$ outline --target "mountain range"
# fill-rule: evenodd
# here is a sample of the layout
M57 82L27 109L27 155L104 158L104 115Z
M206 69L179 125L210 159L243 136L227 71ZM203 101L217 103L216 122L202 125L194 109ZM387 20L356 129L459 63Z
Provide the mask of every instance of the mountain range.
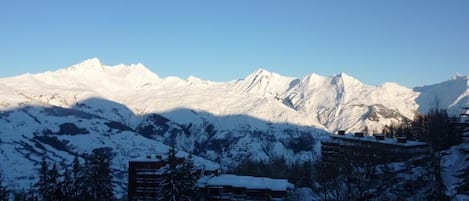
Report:
M440 83L411 89L395 83L385 83L378 86L367 85L344 73L331 76L312 74L299 78L287 77L262 69L257 70L245 78L228 82L214 82L193 77L183 79L176 77L161 78L141 64L108 66L93 58L63 69L36 74L27 74L0 79L0 169L10 187L18 189L34 184L38 163L43 154L63 167L69 166L74 156L88 153L97 148L110 148L113 154L112 168L115 173L115 188L117 192L125 192L127 162L133 158L152 153L162 153L168 150L167 144L172 144L181 149L220 163L224 167L232 167L244 159L268 160L277 157L283 157L291 161L314 159L319 151L319 140L328 133L343 130L350 132L367 130L369 134L381 131L384 125L414 118L416 114L426 112L435 107L447 109L452 116L461 113L462 107L469 105L469 76L457 76Z

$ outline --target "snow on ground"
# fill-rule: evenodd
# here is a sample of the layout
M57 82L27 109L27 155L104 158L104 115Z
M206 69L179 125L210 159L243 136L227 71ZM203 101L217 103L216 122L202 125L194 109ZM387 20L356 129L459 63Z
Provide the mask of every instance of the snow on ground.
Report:
M453 146L449 149L443 152L442 162L441 160L443 171L443 175L442 173L444 183L447 188L447 194L453 196L457 194L455 189L459 181L457 177L458 172L463 168L469 165L469 163L464 160L467 158L467 151L469 151L469 143L464 143L459 145ZM461 195L457 195L457 200L469 200L468 196ZM465 149L466 153L463 153Z
M211 82L192 77L186 80L175 77L160 78L140 64L107 66L94 58L64 69L37 74L28 74L0 79L0 161L0 168L8 175L6 179L18 187L30 186L34 179L40 153L47 149L51 161L73 160L72 152L83 153L99 147L112 147L114 158L112 168L117 171L125 170L128 159L148 154L167 151L167 147L160 141L146 138L135 132L135 128L153 113L158 113L169 119L169 123L161 123L159 129L167 128L163 138L168 138L178 130L191 131L194 135L183 140L200 142L209 138L211 143L201 145L214 147L203 153L206 158L219 159L222 165L232 163L245 157L265 159L281 154L289 159L307 159L314 151L318 152L318 142L311 139L312 147L294 154L289 139L302 139L300 134L306 133L315 140L325 135L324 130L334 131L342 128L350 132L363 130L366 126L373 131L402 117L412 118L416 110L428 107L435 96L445 97L443 104L455 108L468 103L467 77L459 77L454 80L414 90L392 83L375 86L367 85L344 73L333 76L307 75L302 78L286 77L260 69L243 79L229 82ZM80 129L85 129L90 133L77 135L57 134L65 123L72 123ZM456 163L459 156L456 152L445 159ZM120 130L109 125L116 122L127 128ZM125 173L121 173L116 180L125 181ZM65 144L66 148L53 144L50 140ZM449 184L455 183L451 179L445 182Z
M395 117L379 114L379 121L364 121L371 106L376 105L394 111L407 118L413 118L416 109L427 108L436 95L445 97L444 105L460 105L468 101L467 77L462 77L437 85L418 88L418 92L394 83L385 83L379 86L367 85L344 73L328 77L315 74L307 75L302 78L287 77L260 69L242 79L225 83L205 81L191 76L186 80L175 77L160 78L141 64L107 66L101 63L96 57L67 68L38 74L27 74L9 78L0 79L1 94L18 95L23 98L7 99L0 105L15 105L22 102L32 101L69 108L78 102L92 97L107 99L126 106L137 116L154 112L162 113L184 108L221 116L240 115L247 115L275 123L281 122L327 129L333 131L340 129L359 131L366 126L377 129L385 123L399 120Z
M296 188L294 194L294 195L297 200L298 201L320 201L321 199L320 197L311 190L311 188Z

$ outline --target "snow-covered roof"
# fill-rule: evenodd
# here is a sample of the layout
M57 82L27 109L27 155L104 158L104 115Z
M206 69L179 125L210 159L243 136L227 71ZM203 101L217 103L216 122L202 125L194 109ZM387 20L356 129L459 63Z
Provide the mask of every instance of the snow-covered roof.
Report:
M194 166L197 168L203 169L209 171L215 171L221 168L219 164L201 157L200 157L193 155ZM149 154L148 155L132 159L130 162L157 162L168 159L167 158L167 153L161 154ZM188 152L178 151L176 155L179 158L185 158L190 154L186 153Z
M405 143L401 142L398 142L396 138L386 138L379 140L374 136L368 136L358 137L352 134L338 135L333 134L329 136L333 139L341 139L352 140L363 141L379 143L385 144L389 144L393 145L406 147L419 146L424 146L428 144L424 142L423 142L407 140Z
M242 176L235 175L229 174L222 174L222 175L204 178L203 176L198 183L199 185L212 186L228 186L240 188L253 189L268 189L274 191L285 191L288 189L294 189L294 185L290 183L285 179L275 179L264 177Z

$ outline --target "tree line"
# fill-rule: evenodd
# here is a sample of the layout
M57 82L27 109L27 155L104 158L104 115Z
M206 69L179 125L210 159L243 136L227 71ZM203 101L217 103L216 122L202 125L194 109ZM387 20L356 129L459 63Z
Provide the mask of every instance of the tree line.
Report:
M27 190L17 191L9 191L3 183L2 175L0 173L0 201L7 201L11 200L18 201L106 201L117 200L113 194L112 173L110 167L112 157L110 151L106 149L94 149L92 153L83 155L84 163L80 162L80 158L76 154L71 166L59 172L57 163L48 161L45 153L39 162L38 177L38 181ZM192 153L185 158L180 158L176 156L177 151L172 145L168 152L167 165L164 171L160 188L158 201L188 201L193 200L197 197L196 188L196 183L200 175L194 165ZM121 200L128 200L125 196Z
M289 163L285 158L281 157L277 157L270 160L258 160L248 159L242 162L236 167L229 169L228 173L251 176L266 177L277 179L287 179L297 187L311 187L313 183L312 176L314 163L310 160L299 162Z
M400 164L403 167L397 168L392 164L376 164L366 159L360 160L360 156L352 157L344 156L334 167L326 166L322 160L298 162L290 165L284 158L278 158L267 161L260 161L248 160L241 162L239 166L229 171L236 174L277 178L286 178L298 187L309 187L324 201L336 201L349 200L366 201L407 200L411 198L418 200L436 200L440 201L451 200L446 193L446 188L442 181L441 151L463 142L461 136L465 128L459 124L455 124L454 118L450 117L445 109L431 109L428 113L419 115L412 121L405 121L400 124L386 125L383 132L388 137L406 137L411 140L424 141L430 145L430 152L424 156L413 158ZM461 180L457 187L458 193L469 194L469 165L457 174ZM465 159L469 162L469 156Z
M43 154L38 171L38 181L27 190L13 192L9 192L5 187L1 185L1 178L0 181L0 201L9 200L9 196L13 194L13 200L18 201L109 201L114 200L113 194L112 173L110 167L112 157L110 151L106 149L96 149L90 154L83 155L84 163L81 163L78 155L75 155L71 168L67 167L63 170L59 172L57 164L47 160L47 155Z
M462 142L462 133L464 128L459 125L460 124L455 123L457 118L449 116L447 110L443 109L431 109L427 114L418 114L413 121L407 120L397 124L386 125L382 132L388 137L406 137L406 139L423 141L427 143L431 146L433 152L435 152L447 149L451 146L458 144Z

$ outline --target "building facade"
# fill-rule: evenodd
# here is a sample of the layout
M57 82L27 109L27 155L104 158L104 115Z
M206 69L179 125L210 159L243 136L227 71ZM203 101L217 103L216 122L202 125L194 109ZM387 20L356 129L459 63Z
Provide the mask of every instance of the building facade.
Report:
M329 135L329 138L321 141L321 155L326 166L332 166L337 164L342 161L348 161L360 163L380 164L403 161L416 156L423 156L429 152L429 145L423 142L413 141L408 140L404 137L392 138L388 138L383 135L366 136L364 133L359 132L352 134L347 134L343 131L339 131L337 135Z
M287 199L294 190L294 185L290 183L285 179L273 179L265 177L242 176L229 174L224 174L207 178L201 178L197 185L201 196L201 200L212 201L249 201L272 200L283 201Z
M229 174L219 174L220 166L214 162L203 159L199 157L194 157L194 162L195 168L199 174L199 178L196 185L197 196L194 200L209 201L248 201L275 200L279 201L286 200L288 196L294 189L294 185L290 183L285 179L274 179L263 177L241 176ZM164 155L152 155L143 158L139 158L129 161L128 178L128 197L129 201L154 201L159 199L159 194L160 188L167 163L166 159ZM185 158L183 154L179 154L181 160Z
M167 155L163 154L155 154L129 161L128 172L128 197L129 201L153 201L158 200L163 174L168 163L167 160ZM194 167L201 177L212 176L218 175L220 168L219 164L198 157L194 157ZM176 156L178 160L184 160L187 156L187 154L179 151Z

